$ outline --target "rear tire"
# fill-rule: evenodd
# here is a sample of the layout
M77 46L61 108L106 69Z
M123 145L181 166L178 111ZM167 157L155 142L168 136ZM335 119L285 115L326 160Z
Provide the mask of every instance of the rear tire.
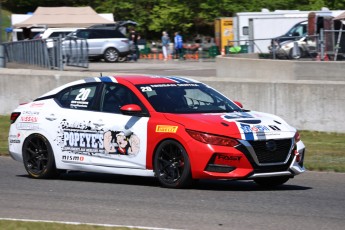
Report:
M191 173L191 168L189 158L184 148L181 144L176 141L172 140L164 140L158 147L155 153L154 162L154 168L155 174L158 180L163 187L172 188L182 188L191 185L192 180Z
M258 178L254 179L255 183L256 183L261 186L266 187L273 187L281 185L287 182L290 178L291 177L284 176L281 176L277 177L272 177Z
M119 52L114 48L109 48L105 50L104 55L104 60L107 62L117 62L119 58Z
M39 179L43 179L55 177L59 174L56 168L54 156L52 148L49 142L43 135L39 134L32 134L24 141L22 152L23 156L23 160L24 166L30 177Z

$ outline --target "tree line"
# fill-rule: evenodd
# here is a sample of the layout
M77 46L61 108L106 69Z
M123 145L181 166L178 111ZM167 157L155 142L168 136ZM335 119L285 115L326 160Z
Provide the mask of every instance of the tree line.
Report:
M145 38L160 38L162 31L166 30L171 34L175 31L179 31L186 36L192 36L199 34L213 36L214 32L214 19L220 17L231 17L237 12L251 12L260 11L265 8L271 11L278 10L320 10L323 6L332 10L345 9L345 0L14 0L1 0L3 8L17 14L30 12L34 12L37 7L42 6L50 7L63 6L90 6L99 13L113 13L115 21L128 20L136 21L139 25L137 29Z

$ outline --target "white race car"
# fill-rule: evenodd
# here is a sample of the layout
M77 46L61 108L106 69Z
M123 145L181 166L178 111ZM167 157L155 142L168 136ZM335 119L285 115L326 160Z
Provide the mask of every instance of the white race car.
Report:
M28 174L34 178L48 178L57 176L62 170L72 170L129 175L156 176L162 186L173 188L187 187L195 179L208 179L253 180L260 185L274 186L283 184L295 176L305 171L303 164L305 148L296 129L277 116L243 109L241 103L232 101L210 87L195 80L177 77L141 76L127 76L101 77L80 80L64 85L41 96L32 102L20 105L11 115L12 122L9 133L9 152L13 159L23 162Z

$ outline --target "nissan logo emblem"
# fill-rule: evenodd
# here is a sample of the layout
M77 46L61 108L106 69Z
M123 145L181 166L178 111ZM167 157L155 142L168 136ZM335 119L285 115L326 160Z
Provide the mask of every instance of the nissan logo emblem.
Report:
M277 145L275 141L274 140L270 140L266 142L266 148L267 150L272 152L277 150Z

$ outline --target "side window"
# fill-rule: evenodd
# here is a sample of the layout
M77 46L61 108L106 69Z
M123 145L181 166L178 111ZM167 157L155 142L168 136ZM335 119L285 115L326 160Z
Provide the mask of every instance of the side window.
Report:
M97 86L95 84L89 85L91 84L82 84L84 85L73 86L63 91L57 96L56 100L60 103L62 107L67 108L83 110L90 110L92 107L93 102L95 98Z
M143 105L137 97L131 90L124 86L119 84L106 84L103 91L103 95L101 101L101 111L106 112L121 113L120 109L123 105L132 104L136 104L142 107L143 109Z
M97 39L102 38L102 34L101 31L97 30L91 30L90 33L89 39Z
M76 36L80 38L88 39L90 35L88 34L91 33L87 30L79 30L78 32L77 30Z

